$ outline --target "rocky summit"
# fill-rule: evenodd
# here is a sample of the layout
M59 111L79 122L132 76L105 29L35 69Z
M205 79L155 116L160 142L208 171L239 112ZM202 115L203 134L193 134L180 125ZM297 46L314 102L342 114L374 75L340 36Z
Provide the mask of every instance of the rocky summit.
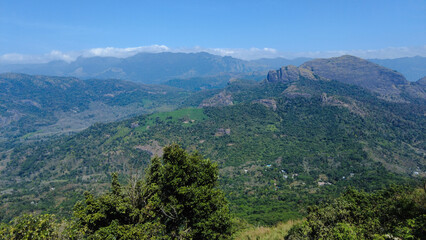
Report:
M326 59L316 59L302 64L301 67L311 70L315 74L331 80L336 80L344 83L357 85L378 93L382 95L398 95L400 92L400 87L409 84L403 75L397 72L360 58L347 55L344 56Z
M313 80L334 80L348 84L357 85L376 93L380 95L380 97L389 101L399 102L410 101L410 98L416 98L425 99L424 86L420 80L416 83L411 83L407 81L403 75L395 71L360 58L348 55L325 59L317 59L306 62L298 67L292 66L286 66L275 71L269 71L267 78L267 82L280 82L289 83L301 80L301 78Z
M267 76L267 80L270 82L294 82L300 80L301 77L308 79L315 80L316 78L313 73L313 72L308 69L302 67L298 67L291 65L280 68L279 70L274 71L269 71Z

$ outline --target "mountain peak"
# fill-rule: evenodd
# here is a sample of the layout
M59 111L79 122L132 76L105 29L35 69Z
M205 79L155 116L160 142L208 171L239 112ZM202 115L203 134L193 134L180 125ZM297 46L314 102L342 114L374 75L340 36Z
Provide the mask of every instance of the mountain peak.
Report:
M408 85L408 82L402 74L392 70L368 61L364 59L348 55L326 59L316 59L302 64L301 67L308 69L314 73L314 74L330 80L335 80L349 84L357 85L378 93L384 96L394 96L400 94L399 86Z
M419 98L424 99L424 91L422 88L425 80L421 79L416 83L416 87L409 83L402 74L369 61L361 58L349 55L343 55L343 56L324 59L316 59L306 62L298 67L289 65L273 71L269 71L267 78L267 82L280 82L289 83L298 81L302 78L314 80L334 80L348 84L359 86L379 94L385 100L397 102L407 102L406 94L412 98Z
M345 60L360 61L368 61L364 59L362 59L362 58L351 55L345 54L347 55L341 55L343 56L329 58L329 60Z

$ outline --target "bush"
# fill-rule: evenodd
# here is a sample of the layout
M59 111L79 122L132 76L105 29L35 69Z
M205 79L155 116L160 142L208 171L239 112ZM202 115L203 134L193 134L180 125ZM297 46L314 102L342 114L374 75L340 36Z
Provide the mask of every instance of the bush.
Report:
M398 186L394 186L384 190L369 194L364 192L359 192L351 188L342 196L336 199L332 203L319 207L311 207L306 221L299 225L292 228L289 233L286 239L387 239L391 238L414 239L422 239L426 234L426 197L425 192L422 188L416 190L405 187Z

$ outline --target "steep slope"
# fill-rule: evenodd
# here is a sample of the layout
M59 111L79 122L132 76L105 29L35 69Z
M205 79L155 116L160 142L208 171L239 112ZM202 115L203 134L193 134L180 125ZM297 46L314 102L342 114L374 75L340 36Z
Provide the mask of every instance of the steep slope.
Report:
M378 93L386 97L398 96L401 92L400 87L408 84L408 82L403 75L386 68L357 57L346 55L341 57L326 59L318 59L307 62L301 65L301 67L311 70L315 74L325 78L335 80L349 84L357 85Z
M299 67L291 66L283 67L276 71L269 71L267 79L270 82L292 82L297 81L301 78L329 80L334 80L348 84L360 86L371 91L379 94L381 98L389 101L402 102L415 102L419 101L424 102L426 98L424 87L415 83L411 83L406 80L403 75L399 73L357 57L347 55L339 57L326 59L317 59L306 62Z
M402 96L412 102L417 102L420 104L426 104L426 77L424 77L415 82L411 82L407 87L407 85L402 88Z
M191 105L198 106L207 101L215 101L223 96L227 97L228 106L182 109L175 111L141 116L117 123L97 124L74 136L17 148L12 152L2 154L2 163L4 168L0 176L1 206L2 216L9 217L21 211L49 211L63 214L69 212L73 202L81 196L83 190L102 190L110 172L132 173L143 172L151 156L161 153L162 146L175 142L190 150L197 150L219 164L221 187L227 192L234 213L253 222L272 224L276 222L304 215L304 207L337 194L350 185L367 190L377 189L395 182L402 183L412 181L410 176L425 176L426 165L425 160L425 106L406 103L394 103L381 100L371 93L361 88L334 81L313 80L301 78L293 83L269 82L255 83L233 82L226 89L198 93Z
M416 85L425 89L426 87L426 76L418 80L413 84Z
M151 112L158 109L172 109L182 96L177 90L164 86L151 86L116 80L81 80L74 78L35 76L20 74L0 74L0 140L11 142L12 138L22 137L26 138L81 130L96 122L106 122L124 118L129 116Z

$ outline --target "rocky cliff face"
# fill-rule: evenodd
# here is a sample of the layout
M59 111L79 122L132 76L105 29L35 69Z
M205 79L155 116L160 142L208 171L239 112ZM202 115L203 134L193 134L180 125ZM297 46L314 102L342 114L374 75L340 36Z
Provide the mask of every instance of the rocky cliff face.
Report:
M199 106L200 107L217 107L228 106L233 105L232 96L232 95L225 90L221 92L208 99L204 100Z
M294 65L290 65L280 68L279 70L273 71L269 71L268 75L267 76L267 80L270 82L294 82L300 80L301 77L313 80L316 80L316 78L313 73L313 72L305 68L293 66Z
M296 82L302 78L314 80L334 80L349 84L360 86L374 92L379 94L382 98L390 101L403 102L407 102L403 95L415 98L426 99L424 83L426 80L420 80L415 83L408 82L402 74L387 68L357 57L346 55L344 56L326 59L317 59L303 63L300 67L290 66L283 67L278 70L269 72L267 78L267 82L283 82L287 83Z
M317 59L303 63L300 67L308 69L317 75L331 80L335 80L349 84L357 85L378 93L384 96L391 95L398 95L401 93L400 88L402 86L410 84L409 83L402 74L357 57L346 55L344 56L326 59Z

